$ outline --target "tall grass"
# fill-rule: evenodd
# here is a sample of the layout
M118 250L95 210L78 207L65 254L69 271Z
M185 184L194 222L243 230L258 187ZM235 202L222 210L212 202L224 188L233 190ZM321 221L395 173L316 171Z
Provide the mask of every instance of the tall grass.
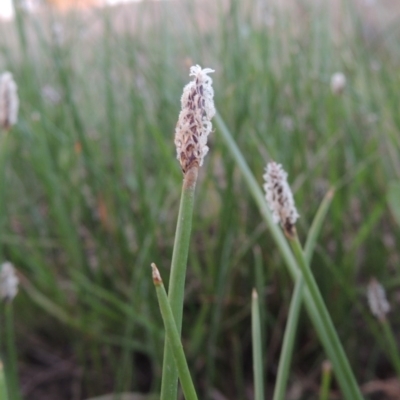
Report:
M181 174L174 155L173 135L181 92L190 65L198 63L214 67L215 102L260 184L266 160L279 160L295 180L292 186L301 215L297 229L304 238L323 196L332 185L337 189L320 235L311 266L334 323L360 383L375 378L383 367L387 378L396 373L382 350L378 323L368 316L363 288L372 274L392 293L398 288L399 229L386 203L389 182L400 180L399 103L399 34L395 24L389 24L382 5L355 7L352 1L332 4L305 1L293 6L264 6L262 2L233 0L221 2L148 2L116 8L60 15L49 11L34 16L19 11L17 22L0 22L0 70L11 70L18 84L21 102L20 121L7 139L8 153L5 163L4 230L1 235L2 254L13 262L23 274L23 293L14 303L20 361L29 351L30 340L51 340L55 349L68 347L83 372L80 382L83 398L113 391L157 391L160 385L163 343L163 329L147 266L155 259L163 277L168 277L179 198ZM182 335L190 369L202 393L222 393L228 398L237 398L251 386L251 290L256 285L262 310L267 388L272 391L292 285L249 193L217 130L210 140L212 149L199 176L200 185L195 202ZM318 371L325 356L307 318L301 318L289 382ZM347 76L347 86L340 97L330 93L330 76L340 70ZM400 322L395 313L389 316L395 333ZM318 398L318 390L308 393L304 387L304 398ZM254 269L254 253L263 270Z

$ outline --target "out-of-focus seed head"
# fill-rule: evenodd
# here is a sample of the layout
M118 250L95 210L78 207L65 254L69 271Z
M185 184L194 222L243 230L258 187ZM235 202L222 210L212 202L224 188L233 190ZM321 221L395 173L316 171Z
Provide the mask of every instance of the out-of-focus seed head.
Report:
M340 72L337 72L332 75L330 83L332 93L335 95L340 95L344 91L346 84L346 78L344 74Z
M17 121L19 102L17 91L17 86L10 72L5 72L0 75L0 127L6 130L10 129Z
M371 278L367 288L367 298L371 313L381 321L383 321L386 319L386 315L390 310L390 305L387 300L385 291L383 287L375 278Z
M17 295L18 289L19 280L16 274L15 269L12 263L8 262L4 262L1 266L0 273L0 297L2 300L10 302Z
M41 90L41 94L44 100L50 104L55 105L59 104L62 100L62 96L60 92L55 88L50 85L46 84L48 85L43 86Z
M177 151L177 158L180 162L182 170L184 174L193 167L198 167L202 165L204 158L208 151L207 140L208 136L212 130L212 125L211 120L215 113L214 100L213 102L214 92L212 86L212 79L207 75L215 71L209 68L203 69L198 65L190 67L190 76L194 77L193 81L185 86L181 99L181 109L175 131L175 143Z
M299 216L294 203L292 192L287 182L287 174L283 169L281 165L274 162L268 163L263 176L265 181L264 188L266 195L266 200L272 213L273 221L276 223L280 223L286 233L292 236L293 234L294 226Z

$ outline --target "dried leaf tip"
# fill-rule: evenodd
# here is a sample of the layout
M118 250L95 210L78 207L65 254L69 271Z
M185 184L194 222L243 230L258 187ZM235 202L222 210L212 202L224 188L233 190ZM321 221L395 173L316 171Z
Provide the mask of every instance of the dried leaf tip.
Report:
M322 365L322 369L323 373L328 374L326 373L331 373L332 369L332 364L330 360L326 360L324 361L323 361Z
M10 72L5 72L0 75L0 127L6 130L10 129L17 121L18 110L19 106L19 101L17 91L17 86Z
M289 236L293 236L294 234L295 223L299 216L294 203L292 192L287 182L287 174L283 169L281 165L274 162L268 163L263 176L265 181L264 188L266 195L266 200L272 213L274 223L280 223L284 230Z
M181 109L175 131L175 142L177 153L177 158L180 162L182 170L184 174L193 167L200 167L203 163L204 157L208 152L207 139L212 129L211 119L215 114L214 100L213 102L214 93L212 85L212 79L207 75L215 71L207 67L203 69L198 65L190 67L190 75L195 78L185 86L181 99Z
M0 276L0 298L5 301L10 302L14 299L18 291L19 280L16 274L15 268L11 262L6 262L1 265Z
M376 317L382 322L386 320L386 315L390 310L390 305L387 300L385 291L382 285L375 278L371 278L367 288L367 298L371 313Z
M163 283L163 282L158 269L154 262L151 265L152 269L152 273L153 283L156 285L162 285Z

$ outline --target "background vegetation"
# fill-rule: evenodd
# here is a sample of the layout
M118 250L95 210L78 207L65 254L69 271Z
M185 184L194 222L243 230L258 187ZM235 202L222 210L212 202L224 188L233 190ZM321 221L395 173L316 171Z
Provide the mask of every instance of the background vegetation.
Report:
M368 312L364 286L373 275L383 283L394 310L399 306L399 229L387 201L388 189L400 179L400 74L400 39L394 3L302 1L277 5L255 0L221 1L144 2L120 7L59 14L49 10L29 15L19 8L14 22L0 22L0 70L10 70L18 84L21 104L19 124L1 139L1 162L5 173L0 192L0 237L2 258L13 262L21 274L22 288L14 303L20 375L25 399L82 399L114 391L154 393L159 389L164 334L149 266L155 260L167 284L182 178L172 139L180 107L179 101L191 64L214 68L215 102L261 185L264 164L272 159L285 165L301 217L297 228L302 239L326 191L334 185L337 189L312 262L314 272L353 367L368 399L400 396L378 323ZM257 287L264 306L262 315L268 392L273 388L292 285L256 207L217 131L211 136L211 150L200 173L195 206L184 315L183 342L197 387L212 399L252 399L250 311L252 287ZM316 399L324 354L305 313L301 317L290 380L290 399ZM330 76L339 70L348 77L344 94L336 97L330 90ZM388 316L397 334L400 322L399 314L394 311Z

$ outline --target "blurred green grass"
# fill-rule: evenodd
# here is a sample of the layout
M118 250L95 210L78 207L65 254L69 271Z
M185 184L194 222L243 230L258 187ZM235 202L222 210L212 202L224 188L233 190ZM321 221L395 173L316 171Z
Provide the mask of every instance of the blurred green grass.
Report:
M4 214L0 236L2 257L12 261L27 280L15 304L21 364L31 336L44 337L58 347L69 346L84 374L80 382L84 396L100 395L108 391L145 391L158 389L163 345L162 325L150 276L150 263L155 260L167 282L182 178L175 156L173 134L180 107L179 100L192 63L214 68L215 103L261 184L264 165L273 158L287 169L300 215L298 234L303 238L327 189L338 186L313 262L313 270L360 382L395 375L384 355L376 322L367 314L364 285L373 274L389 289L389 298L398 302L400 232L385 200L391 182L400 179L399 106L399 31L388 5L346 2L332 3L303 1L291 6L266 5L258 0L221 2L146 2L114 8L59 14L49 11L32 16L20 11L15 22L0 22L0 68L10 70L18 83L21 107L19 124L2 142L2 161L6 166L0 208ZM253 286L264 288L260 295L266 309L263 313L268 386L272 388L292 286L254 204L216 130L198 184L184 314L183 341L198 387L204 392L214 387L229 398L248 398L251 376L250 296ZM324 355L307 319L302 317L291 379L292 384L318 374ZM340 97L330 92L330 76L340 70L347 76L347 87ZM398 333L399 317L392 313L390 320ZM151 367L143 367L143 356ZM142 379L143 369L149 377Z

